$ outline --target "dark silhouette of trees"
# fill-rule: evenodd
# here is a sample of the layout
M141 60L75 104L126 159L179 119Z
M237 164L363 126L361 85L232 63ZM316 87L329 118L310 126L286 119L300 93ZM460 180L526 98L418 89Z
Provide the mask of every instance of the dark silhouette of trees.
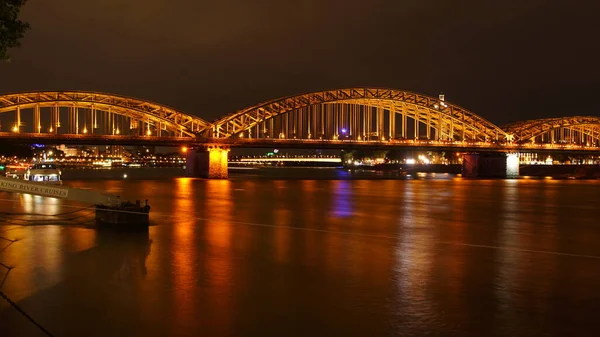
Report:
M10 57L7 51L11 48L18 47L20 44L20 39L22 39L25 33L29 28L29 24L18 19L21 8L27 0L0 0L0 60L10 61Z

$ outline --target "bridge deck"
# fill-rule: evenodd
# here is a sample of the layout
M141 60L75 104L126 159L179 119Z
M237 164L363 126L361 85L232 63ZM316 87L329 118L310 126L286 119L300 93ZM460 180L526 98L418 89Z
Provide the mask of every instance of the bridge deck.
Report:
M441 141L425 140L377 141L337 140L275 139L225 138L158 137L148 136L106 135L66 135L27 133L16 133L0 132L0 140L6 143L21 144L30 144L34 143L45 144L109 145L126 145L133 146L137 145L154 146L186 146L191 147L211 144L229 147L246 148L284 148L307 149L344 149L348 150L364 148L381 149L407 149L420 150L498 152L551 152L600 154L600 147L592 146L584 146L568 144L521 144L482 142Z

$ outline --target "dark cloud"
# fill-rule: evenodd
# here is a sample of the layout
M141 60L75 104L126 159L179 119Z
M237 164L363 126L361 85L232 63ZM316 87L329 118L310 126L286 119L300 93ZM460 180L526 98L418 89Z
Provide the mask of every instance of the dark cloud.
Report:
M66 89L94 90L139 97L164 103L209 119L264 100L286 95L329 88L355 86L387 86L435 95L442 90L452 102L466 107L497 123L546 116L587 114L596 115L600 112L594 98L600 90L599 51L596 35L600 28L596 15L600 8L597 0L559 1L524 0L519 1L373 0L242 1L162 0L54 0L28 2L22 15L32 26L21 48L13 51L13 63L0 65L0 92Z

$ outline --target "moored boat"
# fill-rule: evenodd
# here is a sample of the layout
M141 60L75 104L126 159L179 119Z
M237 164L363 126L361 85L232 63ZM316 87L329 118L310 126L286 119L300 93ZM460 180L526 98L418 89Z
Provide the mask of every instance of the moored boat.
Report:
M46 163L42 162L33 164L27 171L25 176L25 180L53 184L62 184L61 176L61 172L57 164L53 163Z

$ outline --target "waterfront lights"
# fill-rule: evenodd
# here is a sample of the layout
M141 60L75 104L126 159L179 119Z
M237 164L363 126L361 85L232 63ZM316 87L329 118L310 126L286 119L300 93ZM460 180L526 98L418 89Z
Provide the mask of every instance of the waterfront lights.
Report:
M341 131L344 135L347 131L345 128L342 128Z
M87 134L88 131L86 127L84 127L83 132L85 134Z
M186 146L184 146L181 148L181 152L183 153L187 153L188 149Z
M509 178L513 178L518 177L519 173L519 167L520 161L519 154L517 153L509 153L508 155L507 153L506 164L506 176Z
M16 124L12 127L12 131L14 132L18 132L19 130L18 126Z
M151 130L149 128L146 133L147 136L151 136L152 134Z
M49 132L53 132L54 130L52 126L50 126L49 131Z
M115 132L118 136L120 134L120 130L118 127Z

